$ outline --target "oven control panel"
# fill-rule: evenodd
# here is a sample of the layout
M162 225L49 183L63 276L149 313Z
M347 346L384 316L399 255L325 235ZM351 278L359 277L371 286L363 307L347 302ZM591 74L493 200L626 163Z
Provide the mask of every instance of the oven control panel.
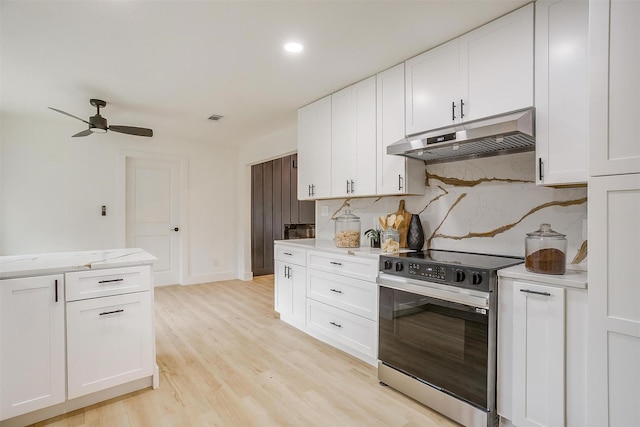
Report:
M446 280L446 267L439 265L421 265L423 264L409 262L408 267L408 274L411 276L420 276L425 278L441 280Z
M389 258L380 261L380 269L382 272L396 276L425 281L430 281L463 288L482 290L489 290L491 281L489 272L484 269L474 268L463 266L457 266L433 263L418 262L404 258Z

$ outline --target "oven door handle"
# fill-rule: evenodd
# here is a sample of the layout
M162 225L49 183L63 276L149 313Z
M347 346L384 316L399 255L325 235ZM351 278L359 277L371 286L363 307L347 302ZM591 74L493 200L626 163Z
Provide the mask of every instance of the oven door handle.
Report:
M462 288L460 292L449 291L436 287L429 286L429 282L424 282L420 281L420 284L411 283L409 279L400 279L380 273L378 280L378 284L384 287L407 292L437 299L485 309L489 309L489 295L474 295L467 293ZM475 292L477 294L481 292Z

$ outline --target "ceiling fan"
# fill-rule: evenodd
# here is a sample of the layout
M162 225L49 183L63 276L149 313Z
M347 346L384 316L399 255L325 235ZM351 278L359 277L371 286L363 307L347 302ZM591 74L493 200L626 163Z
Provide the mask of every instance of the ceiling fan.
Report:
M151 137L153 133L152 129L137 127L117 125L108 126L106 118L100 115L100 108L106 107L106 102L98 99L90 99L90 104L98 109L96 115L89 117L89 121L80 118L64 111L55 108L49 107L48 108L81 121L89 125L88 129L86 129L76 134L72 135L72 137L82 137L90 135L93 133L105 133L109 130L115 132L133 135Z

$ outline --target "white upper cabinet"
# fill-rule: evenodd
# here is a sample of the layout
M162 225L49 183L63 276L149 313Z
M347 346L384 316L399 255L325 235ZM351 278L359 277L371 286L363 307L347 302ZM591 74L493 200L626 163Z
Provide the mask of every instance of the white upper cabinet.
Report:
M331 96L327 96L298 110L298 200L306 200L320 198L327 198L331 196L331 107Z
M588 175L588 41L589 21L588 0L538 0L536 4L535 37L536 66L535 81L536 124L537 184L548 185L586 183Z
M387 154L387 147L405 137L405 67L403 63L377 74L377 182L376 191L377 195L425 194L425 166L423 161L402 156Z
M533 106L534 41L533 14L533 3L515 11L460 37L460 46L461 88L464 104L461 108L461 117L463 121L470 121Z
M331 99L332 106L331 117L331 195L335 197L376 195L376 78L374 76L332 94Z
M410 135L451 125L533 106L533 4L530 4L460 37L406 61L406 132Z
M459 110L459 102L462 95L460 87L460 67L459 40L455 39L451 41L408 60L405 62L406 72L406 134L410 135L428 130L447 126L459 121L459 111L456 114L456 105Z
M613 0L609 1L591 1L589 15L590 25L590 78L589 87L591 99L599 101L590 103L589 167L590 175L595 176L634 173L640 173L640 146L637 133L637 122L640 117L640 51L640 1Z

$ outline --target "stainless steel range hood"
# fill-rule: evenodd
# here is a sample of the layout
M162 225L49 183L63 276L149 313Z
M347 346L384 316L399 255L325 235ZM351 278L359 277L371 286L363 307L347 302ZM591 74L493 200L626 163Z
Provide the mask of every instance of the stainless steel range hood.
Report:
M422 159L429 163L437 163L448 162L473 158L515 153L535 150L535 144L534 107L509 113L463 123L450 127L437 129L423 133L411 135L387 147L387 153Z

